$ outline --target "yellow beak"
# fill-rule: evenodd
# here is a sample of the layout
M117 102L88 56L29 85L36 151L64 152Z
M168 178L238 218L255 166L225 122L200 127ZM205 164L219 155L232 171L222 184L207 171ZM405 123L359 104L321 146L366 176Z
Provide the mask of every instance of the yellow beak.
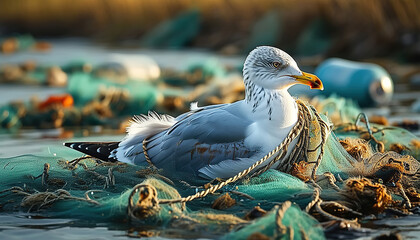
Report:
M304 84L310 86L311 89L318 89L323 90L324 88L322 83L320 79L315 75L308 73L302 72L302 75L298 76L299 75L289 75L292 77L296 79L299 83Z

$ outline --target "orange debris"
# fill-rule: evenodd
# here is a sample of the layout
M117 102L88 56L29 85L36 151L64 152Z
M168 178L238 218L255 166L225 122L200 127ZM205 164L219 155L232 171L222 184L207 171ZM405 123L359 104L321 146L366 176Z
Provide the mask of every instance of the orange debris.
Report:
M41 110L43 110L53 106L68 107L69 107L73 106L74 102L73 97L69 94L65 94L63 95L55 95L51 96L46 100L38 105L38 109Z

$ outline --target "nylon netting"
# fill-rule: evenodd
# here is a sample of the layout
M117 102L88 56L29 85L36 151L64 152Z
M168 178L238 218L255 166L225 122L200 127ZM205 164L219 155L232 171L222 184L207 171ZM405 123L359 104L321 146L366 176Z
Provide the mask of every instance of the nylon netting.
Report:
M408 211L416 204L414 200L419 186L419 181L415 177L420 165L416 159L392 154L393 163L388 155L381 156L374 168L370 165L375 158L355 159L342 146L332 130L332 125L325 115L320 115L313 109L307 106L308 114L307 123L299 136L304 136L308 143L302 142L303 152L298 152L295 159L287 163L292 166L286 172L270 169L256 176L251 173L203 197L184 203L161 204L163 199L177 199L195 194L218 184L224 180L216 180L203 186L196 186L192 183L166 177L159 171L146 166L137 166L120 163L105 163L93 158L73 159L69 156L68 149L56 149L57 156L29 155L0 159L0 197L1 211L6 212L22 211L34 213L49 217L91 220L98 222L119 223L123 222L131 226L146 225L160 229L181 229L186 232L190 231L203 232L212 237L231 239L241 239L266 236L279 239L324 239L323 229L319 223L331 220L338 220L357 225L360 218L373 212L366 212L365 206L378 213L387 208ZM383 141L386 149L390 149L387 141L399 138L399 142L419 140L398 127L373 133L378 141ZM395 188L386 187L386 181L393 181ZM394 170L389 178L385 168ZM418 152L418 148L411 147L409 153ZM344 131L338 131L340 138L344 138ZM351 137L357 138L359 133L354 135L350 130ZM404 169L408 163L410 170Z

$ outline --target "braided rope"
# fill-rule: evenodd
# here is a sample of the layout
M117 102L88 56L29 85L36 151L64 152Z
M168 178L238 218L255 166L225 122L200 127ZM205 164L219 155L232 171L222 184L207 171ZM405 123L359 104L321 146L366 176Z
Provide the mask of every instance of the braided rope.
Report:
M321 204L321 208L324 205L332 205L336 207L342 208L343 210L348 212L354 215L356 215L362 217L363 215L363 214L352 209L337 202L333 201L323 201Z
M337 181L334 175L330 172L326 172L323 174L326 178L327 177L328 182L332 187L332 188L338 192L340 192L341 189L334 183Z
M190 196L177 199L160 199L158 204L165 204L182 203L191 201L197 198L201 198L206 196L209 194L213 193L222 188L230 183L235 182L243 177L247 175L253 170L259 166L275 154L282 150L286 144L290 143L293 139L297 137L299 133L298 129L301 129L303 125L303 121L298 121L289 133L285 140L274 149L258 161L256 162L248 168L240 172L236 175L222 182L207 189Z
M315 205L319 200L320 194L320 189L318 188L314 188L313 199L310 203L309 202L305 209L305 210L308 214L309 212Z
M292 153L288 160L288 164L284 164L284 172L289 173L290 173L293 167L293 163L298 163L298 161L302 159L306 161L308 161L307 150L307 146L309 143L309 126L305 126L310 124L306 121L300 137L296 147L295 148Z
M146 218L154 213L160 209L159 205L157 201L157 192L156 188L148 184L137 184L133 189L130 194L128 200L127 212L128 216L132 219ZM139 199L134 203L134 195L139 192L140 190Z
M303 151L305 161L306 160L308 160L308 151L310 144L310 133L309 135L310 128L310 124L309 119L311 119L311 115L308 108L305 107L307 106L304 106L307 111L306 113L307 115L307 124L306 128L307 128L305 132L306 136L303 137L307 137L305 139L304 147L305 151Z
M147 137L143 139L142 144L143 151L145 158L147 162L152 168L156 168L156 167L151 160L148 154L147 149L147 144L146 146L148 138L149 137Z
M322 205L327 204L333 204L338 207L342 208L356 215L360 215L362 214L338 203L334 202L326 202L324 203L322 199L320 197L320 191L319 187L314 189L313 200L306 206L305 210L308 214L311 209L315 207L316 211L322 216L330 220L333 220L347 222L352 223L357 222L357 218L355 219L350 220L335 216L329 213L322 209Z
M282 221L284 217L285 213L292 205L290 201L286 201L280 206L282 207L277 206L276 217L276 226L279 234L280 233L282 235L286 234L287 230L287 226L283 225Z
M315 207L318 213L322 216L330 220L333 220L342 222L357 223L357 218L353 219L347 219L336 216L333 215L329 213L322 209L321 205L323 202L322 198L321 200L320 198L317 203L316 201Z
M312 109L319 123L321 130L321 146L325 145L327 138L327 131L329 131L329 127L327 124L321 117L316 110L312 107ZM314 167L313 166L311 177L313 179L317 178L316 177L316 172L321 162L324 152L324 148L322 146L321 148L321 149Z
M266 171L279 160L283 159L287 152L287 148L294 139L303 131L304 133L304 137L309 138L309 119L311 119L311 114L309 108L302 102L298 100L299 114L298 122L296 124L290 131L284 141L258 161L245 170L226 180L205 190L196 193L196 194L176 199L160 199L158 204L164 204L183 203L191 201L198 198L202 198L221 189L225 186L242 178L247 175L274 155L279 153L281 150L281 154L278 155L264 167L251 176L256 176ZM303 142L302 146L294 149L290 158L286 165L290 165L290 159L296 160L303 153L307 159L307 149L309 145L309 139L304 139L297 142ZM327 137L326 131L330 128L314 108L311 108L315 115L321 127L321 145L325 144ZM312 179L314 179L316 171L321 161L324 151L323 147L321 147L321 151L318 157L312 172ZM154 166L147 154L146 143L144 139L143 144L143 148L146 159L152 166ZM286 166L290 171L290 166Z
M306 107L301 101L298 101L299 105L299 109L301 113L303 113L300 118L300 120L304 122L304 124L301 131L300 136L297 143L289 157L278 166L277 169L284 172L289 173L290 173L293 166L293 163L297 163L298 160L301 159L302 153L305 160L306 158L307 160L307 152L309 141L309 126L310 124L309 119L311 119L309 110ZM305 114L307 118L303 118Z
M410 199L408 198L403 187L401 183L400 182L396 184L400 193L404 200L404 204L406 207L410 209L412 206Z
M287 137L284 141L284 146L282 149L282 153L274 159L267 164L266 166L254 173L251 177L254 177L259 175L271 168L274 164L280 160L283 160L287 153L288 147L290 144L295 138L291 138ZM304 118L304 114L299 114L299 117L298 122L301 123L297 128L293 128L290 132L295 131L295 135L297 136L301 133L304 128L306 124L306 122ZM295 147L290 157L288 158L290 159L295 155L297 151L301 152L300 151L299 147ZM299 107L300 113L305 113L304 109L301 102L297 102L299 103ZM287 165L290 163L288 162L286 164L284 163L281 165Z
M287 139L287 143L285 145L282 149L280 154L266 165L267 166L263 167L262 168L251 175L251 178L258 176L263 173L265 172L273 166L271 165L273 165L280 160L283 160L286 155L288 150L288 146L291 142L293 139L289 141L289 139Z

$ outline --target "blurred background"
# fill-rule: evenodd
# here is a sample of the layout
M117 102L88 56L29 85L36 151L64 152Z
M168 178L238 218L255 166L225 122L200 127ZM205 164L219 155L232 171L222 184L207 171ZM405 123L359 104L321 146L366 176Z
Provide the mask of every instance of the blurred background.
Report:
M202 1L184 0L60 0L1 0L0 17L0 121L2 129L8 133L24 129L55 129L84 127L83 135L106 128L123 132L130 115L145 113L151 110L175 115L188 110L190 102L198 101L202 105L232 102L243 98L242 71L244 57L258 45L270 45L283 49L296 59L302 70L317 73L326 85L326 91L308 93L306 89L290 89L296 95L345 97L372 115L385 117L396 124L409 126L414 131L418 131L420 104L420 2L415 0L390 1L288 0L206 0Z
M324 56L343 57L353 59L361 59L381 57L391 57L410 62L420 61L419 31L420 27L420 4L417 0L385 1L377 0L369 1L305 0L301 1L281 0L250 0L245 3L239 0L206 0L202 1L184 0L173 1L169 0L107 0L88 0L82 1L64 0L60 1L48 0L2 0L2 7L0 11L0 19L2 34L7 35L16 33L29 34L37 38L46 37L60 38L65 37L85 37L106 45L138 47L161 47L178 48L183 47L204 48L219 51L228 54L246 53L256 45L263 44L270 44L278 46L290 53L306 56L320 54ZM152 42L148 37L159 24L179 16L184 13L184 19L178 22L179 26L174 26L172 36L179 30L186 36L178 36L177 42L172 39L160 39ZM2 50L7 53L14 50L3 46Z

